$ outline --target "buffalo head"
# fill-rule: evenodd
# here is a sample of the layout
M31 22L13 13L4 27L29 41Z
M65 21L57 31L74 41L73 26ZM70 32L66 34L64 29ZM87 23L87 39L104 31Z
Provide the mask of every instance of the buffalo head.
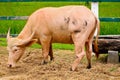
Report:
M18 62L21 57L25 51L25 49L26 47L31 45L32 43L36 42L36 39L33 39L34 33L34 31L32 34L29 38L25 39L21 39L17 37L12 38L10 35L10 28L7 35L7 49L9 53L8 60L8 67L15 67L17 62Z

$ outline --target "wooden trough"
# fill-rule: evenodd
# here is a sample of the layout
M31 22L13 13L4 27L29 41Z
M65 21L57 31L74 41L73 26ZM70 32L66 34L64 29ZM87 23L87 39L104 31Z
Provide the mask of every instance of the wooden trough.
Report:
M119 63L119 53L120 53L120 35L102 35L102 36L99 36L99 40L98 40L99 54L105 54L108 53L108 59L107 60L108 63ZM94 51L94 48L93 48L93 51ZM94 46L93 46L94 47Z
M104 35L106 36L102 35L104 36L99 36L98 42L99 52L100 53L102 54L103 52L103 54L108 53L109 50L117 51L120 52L120 35Z

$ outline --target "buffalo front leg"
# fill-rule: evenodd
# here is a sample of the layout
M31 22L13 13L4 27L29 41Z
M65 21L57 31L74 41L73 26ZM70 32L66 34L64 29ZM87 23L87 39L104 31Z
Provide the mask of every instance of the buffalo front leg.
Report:
M42 51L43 59L41 63L43 66L43 64L47 64L48 60L49 48L46 47L48 46L44 47L46 46L42 47Z
M52 52L50 48L51 44L51 40L50 42L51 39L50 38L46 38L42 40L41 38L42 53L43 57L43 59L41 63L42 64L46 64L48 61L48 55L50 55L51 60L53 57Z

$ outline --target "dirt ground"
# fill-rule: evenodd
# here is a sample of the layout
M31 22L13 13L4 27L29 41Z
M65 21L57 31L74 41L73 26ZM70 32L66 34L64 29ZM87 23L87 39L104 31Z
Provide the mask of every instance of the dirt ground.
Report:
M90 69L86 69L87 62L85 56L84 58L79 65L77 69L77 71L70 71L71 64L72 64L75 57L74 51L68 50L54 50L54 57L55 57L54 61L47 63L49 64L43 65L40 64L42 59L41 49L30 49L32 48L27 49L25 53L18 63L18 66L15 68L7 68L7 59L8 55L7 51L5 47L0 47L0 80L120 80L120 64L108 64L106 63L106 59L105 55L100 55L100 57L97 61L95 57L92 57L92 68Z

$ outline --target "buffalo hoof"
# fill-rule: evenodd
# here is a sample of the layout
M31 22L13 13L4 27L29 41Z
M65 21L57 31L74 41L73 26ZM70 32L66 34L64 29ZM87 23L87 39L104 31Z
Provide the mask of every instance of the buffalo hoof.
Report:
M88 64L87 69L90 69L91 67L91 65L89 65Z
M50 61L54 61L54 57L52 57L51 56Z
M79 71L76 69L72 69L72 68L71 66L70 71Z
M41 65L44 65L48 63L47 61L43 60L42 59Z

